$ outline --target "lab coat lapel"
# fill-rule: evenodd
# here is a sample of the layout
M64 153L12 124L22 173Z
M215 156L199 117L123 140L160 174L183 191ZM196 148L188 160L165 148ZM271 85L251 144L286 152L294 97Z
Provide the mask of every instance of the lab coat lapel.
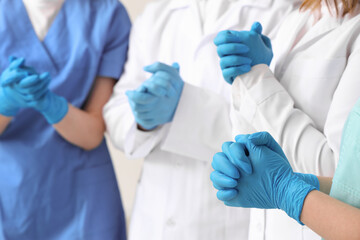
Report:
M224 15L219 18L214 26L212 33L216 33L220 31L225 30L223 26L226 26L226 29L230 29L234 28L238 25L241 18L240 14L242 14L241 8L251 7L254 8L268 8L271 4L274 1L270 0L248 0L240 1L232 0L228 0L228 2L237 2L237 4L226 12Z
M312 27L311 28L304 36L294 48L294 51L297 51L298 49L302 49L302 48L312 42L312 40L333 30L340 25L341 20L335 17L333 17L329 15L325 15Z
M232 0L219 0L214 4L218 4L218 6L213 5L212 7L220 8L222 4L231 4L231 2L236 2L235 6L228 9L226 12L216 19L210 19L213 23L211 28L206 28L202 35L195 52L195 56L202 46L207 42L213 40L220 31L228 29L232 29L239 25L239 20L240 22L242 12L240 9L248 6L258 8L266 8L270 6L273 0L246 0L242 1ZM199 20L198 22L201 23L199 14L198 16ZM211 18L211 15L206 17ZM203 30L202 26L199 27ZM215 0L210 0L213 1ZM193 6L196 7L198 6Z
M9 26L13 26L11 32L16 40L15 45L17 50L13 53L19 57L25 57L29 65L34 64L39 72L49 72L53 75L58 73L58 70L45 44L40 41L37 36L35 32L30 19L29 19L27 11L22 1L14 1L10 0L6 2L9 7L5 9L12 9L11 14L4 14ZM41 63L40 63L35 59L41 59ZM54 22L59 21L58 17ZM0 11L6 11L4 8ZM49 32L50 33L52 29L50 29Z

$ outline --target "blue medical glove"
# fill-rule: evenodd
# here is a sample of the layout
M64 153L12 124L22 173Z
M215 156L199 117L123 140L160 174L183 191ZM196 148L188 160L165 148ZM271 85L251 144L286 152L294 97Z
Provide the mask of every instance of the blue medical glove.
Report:
M35 75L31 75L33 71L27 73L27 69L31 69L24 66L25 59L10 58L10 64L8 68L4 70L0 77L0 114L9 117L15 116L21 107L26 107L27 95L22 93L17 90L17 86L20 81L29 81L38 82L39 78Z
M249 139L254 139L251 141L253 141L258 145L262 145L267 147L281 156L286 159L288 159L287 158L281 147L268 132L259 132L251 135L239 135L235 137L235 141L239 143L241 143L245 145L249 143ZM315 175L311 174L295 173L296 175L307 183L313 185L318 191L320 187L320 185L318 178ZM290 162L289 165L290 167Z
M48 89L48 85L51 79L49 73L44 73L39 76L42 82L41 85L42 87L34 85L30 82L21 84L21 88L26 89L28 87L26 91L29 97L28 101L27 106L35 109L41 113L45 118L49 124L55 124L60 122L66 115L68 111L68 103L66 99L62 97L55 94ZM44 85L46 87L44 90Z
M229 200L224 200L225 204L231 206L270 209L276 208L284 210L288 215L296 220L300 223L300 216L305 198L309 192L317 188L305 182L294 173L286 158L277 153L265 145L257 145L259 138L251 135L246 146L249 152L249 156L253 170L253 174L242 174L237 185L233 190L237 190L237 195L233 198ZM229 156L234 157L238 156L243 150L245 145L231 148L229 153L226 155L230 163Z
M23 94L18 90L17 84L13 84L4 86L0 83L0 113L4 116L11 117L15 116L20 109L23 108L27 107L28 101L27 103L29 95ZM22 80L29 81L38 81L38 78L35 74L31 76L26 77Z
M18 82L25 77L32 75L37 75L38 73L32 68L25 65L25 59L23 58L18 58L11 56L9 59L10 64L8 68L2 73L2 77L1 85L4 86L4 87Z
M155 63L155 64L145 67L144 70L153 74L151 78L147 80L136 90L126 92L131 107L136 121L142 128L149 130L156 128L158 126L172 121L174 115L180 99L184 83L179 74L179 65L176 63L170 66L160 63Z
M260 64L265 64L270 65L273 55L271 43L270 39L262 34L262 27L260 23L254 22L250 31L234 31L228 30L220 32L214 40L214 42L217 47L217 51L220 58L220 66L226 81L231 84L236 77L250 71L252 66Z

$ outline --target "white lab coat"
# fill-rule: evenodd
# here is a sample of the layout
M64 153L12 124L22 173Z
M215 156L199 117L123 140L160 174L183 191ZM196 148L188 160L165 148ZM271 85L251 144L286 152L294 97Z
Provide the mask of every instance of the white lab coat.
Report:
M264 32L272 37L277 30L278 23L291 12L295 5L295 1L287 0L211 0L206 4L213 4L205 13L205 22L201 19L197 3L193 0L174 0L151 3L139 19L134 24L131 36L128 58L124 73L114 90L114 94L104 109L104 115L110 136L115 145L126 153L129 158L146 158L138 188L130 228L129 239L134 240L152 239L157 240L207 240L248 239L249 210L225 207L216 197L216 193L209 178L212 170L211 163L213 155L220 150L223 142L231 139L230 105L231 87L223 80L218 58L213 40L219 31L226 29L242 30L249 29L255 20L263 22ZM173 121L151 132L142 132L137 130L134 118L124 92L129 89L135 89L149 76L142 70L143 66L150 64L159 61L169 64L177 61L180 65L180 72L185 84Z
M317 174L318 175L333 176L338 160L342 130L347 117L360 95L360 16L337 19L330 16L326 10L323 18L312 27L297 44L293 47L298 35L306 24L314 20L309 12L303 14L297 11L290 15L281 27L277 36L277 42L274 48L275 54L280 53L276 61L275 74L265 65L255 66L252 71L237 78L233 84L232 95L233 104L232 117L235 134L259 131L269 131L281 145L295 171ZM306 227L301 226L282 212L278 210L251 210L250 239L255 240L262 239L273 240L321 239Z

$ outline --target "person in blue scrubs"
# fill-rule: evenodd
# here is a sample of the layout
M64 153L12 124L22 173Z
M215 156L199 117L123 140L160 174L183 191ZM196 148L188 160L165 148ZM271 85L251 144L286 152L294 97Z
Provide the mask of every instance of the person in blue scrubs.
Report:
M114 171L104 137L105 126L102 116L102 108L110 96L116 79L120 78L126 58L130 28L130 21L124 6L116 0L66 0L57 14L43 42L37 37L23 2L19 0L0 0L0 114L0 240L45 240L60 239L73 240L77 239L96 240L126 239L124 213ZM17 56L12 58L8 61L9 56Z

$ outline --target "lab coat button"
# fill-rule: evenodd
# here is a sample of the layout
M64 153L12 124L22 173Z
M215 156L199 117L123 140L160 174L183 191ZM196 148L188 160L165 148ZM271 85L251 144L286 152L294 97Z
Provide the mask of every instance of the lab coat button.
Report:
M177 163L176 161L176 166L179 167L183 166L182 165L182 163L178 161Z

